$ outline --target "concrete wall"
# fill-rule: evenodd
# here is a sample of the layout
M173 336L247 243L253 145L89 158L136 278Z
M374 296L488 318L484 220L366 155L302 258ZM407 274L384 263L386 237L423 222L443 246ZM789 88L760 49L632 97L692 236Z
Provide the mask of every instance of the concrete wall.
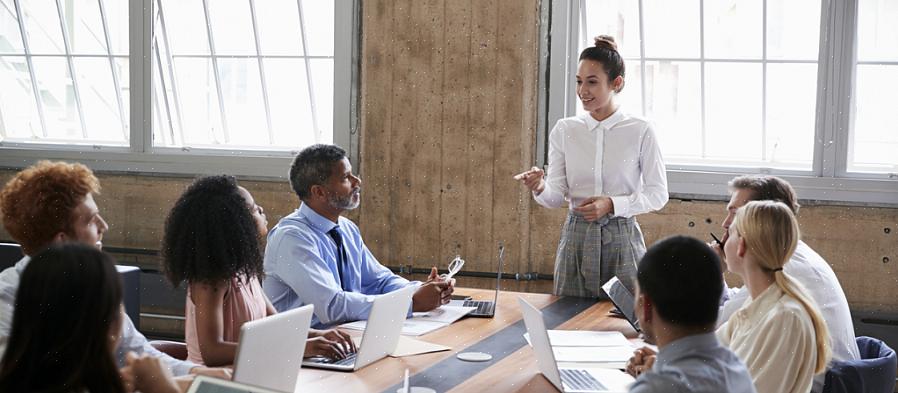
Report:
M457 253L468 261L467 269L484 272L496 270L496 243L502 240L507 246L506 272L551 274L564 211L539 208L511 176L535 163L538 50L538 0L460 1L365 0L363 14L360 161L354 163L363 178L362 206L349 216L359 223L371 251L386 265L425 268L434 265L443 267ZM830 206L807 206L799 213L805 240L832 264L853 307L859 310L898 312L898 209ZM158 251L165 214L191 179L171 177L100 174L103 190L97 201L111 227L104 242L108 248ZM726 214L723 202L672 200L662 211L639 217L648 244L672 234L687 234L707 240L709 230L721 235L719 224ZM297 207L298 201L285 182L243 181L266 211L271 225ZM151 269L157 265L156 257L125 252L118 255L121 261ZM506 289L544 292L552 289L549 281L505 283ZM463 279L461 285L492 287L491 279ZM157 275L145 284L157 292L166 290ZM170 312L166 307L149 305L144 312ZM14 171L0 171L0 181L5 182ZM1 229L0 239L10 239Z

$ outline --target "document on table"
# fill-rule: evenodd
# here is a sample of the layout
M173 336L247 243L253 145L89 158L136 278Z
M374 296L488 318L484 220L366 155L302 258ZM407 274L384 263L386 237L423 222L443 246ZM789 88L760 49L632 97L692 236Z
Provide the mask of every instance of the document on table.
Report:
M556 362L598 363L621 363L625 364L633 354L634 348L629 346L595 347L553 347Z
M411 336L419 336L447 326L473 311L477 307L461 307L444 305L436 309L428 312L417 313L413 313L413 317L406 320L403 325L402 331L402 335ZM366 326L366 321L357 321L340 325L341 327L356 330L364 330Z
M405 336L400 336L396 349L388 355L392 357L402 357L435 352L451 350L451 347L428 342ZM352 338L358 348L361 344L362 336L353 336Z
M551 346L556 347L594 347L623 346L632 347L631 343L622 333L615 331L590 331L568 330L548 330ZM525 339L530 343L529 335L525 333Z

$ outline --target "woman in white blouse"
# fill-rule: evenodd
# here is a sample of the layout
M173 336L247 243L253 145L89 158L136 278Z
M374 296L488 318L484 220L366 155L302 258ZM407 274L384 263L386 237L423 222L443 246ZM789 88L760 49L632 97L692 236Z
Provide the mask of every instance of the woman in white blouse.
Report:
M831 357L829 332L816 305L801 285L784 272L783 268L796 248L800 236L797 222L791 210L784 203L769 201L752 201L738 210L734 222L729 229L729 237L724 246L728 270L739 275L745 282L751 298L718 329L717 334L721 342L731 348L746 364L758 392L810 392L814 374L824 372Z
M550 134L547 176L542 169L535 167L514 177L531 190L537 203L548 208L557 208L568 202L569 210L556 255L554 293L560 295L586 297L602 297L601 285L615 275L633 292L637 262L645 252L644 238L635 219L636 215L660 209L666 204L668 197L665 167L653 128L647 121L622 113L615 99L624 87L625 66L612 37L600 36L595 39L595 46L587 48L580 54L577 75L577 93L586 114L560 119Z

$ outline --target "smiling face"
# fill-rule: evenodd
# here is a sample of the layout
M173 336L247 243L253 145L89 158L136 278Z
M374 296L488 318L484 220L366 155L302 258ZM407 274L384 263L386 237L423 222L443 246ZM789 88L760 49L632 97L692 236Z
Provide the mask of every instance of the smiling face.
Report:
M577 89L576 91L584 110L588 112L596 112L611 105L616 91L622 87L623 77L618 77L609 82L608 74L600 62L586 59L580 61L576 77Z

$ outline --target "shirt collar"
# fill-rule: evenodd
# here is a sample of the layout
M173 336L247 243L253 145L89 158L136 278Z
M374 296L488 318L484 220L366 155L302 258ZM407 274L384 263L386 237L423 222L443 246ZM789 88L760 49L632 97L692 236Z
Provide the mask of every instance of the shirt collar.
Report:
M21 275L27 266L30 261L31 257L26 255L14 265L15 269L18 274Z
M676 340L668 344L660 350L657 356L655 367L662 367L666 365L677 361L692 354L704 352L719 345L715 332L706 333L687 336Z
M326 233L332 229L339 226L339 225L320 215L303 202L299 209L299 216L306 218L311 225L323 233Z
M623 113L620 106L616 111L607 118L601 121L596 120L591 114L587 113L582 115L586 124L588 130L592 130L600 126L604 128L605 130L609 130L626 117Z

